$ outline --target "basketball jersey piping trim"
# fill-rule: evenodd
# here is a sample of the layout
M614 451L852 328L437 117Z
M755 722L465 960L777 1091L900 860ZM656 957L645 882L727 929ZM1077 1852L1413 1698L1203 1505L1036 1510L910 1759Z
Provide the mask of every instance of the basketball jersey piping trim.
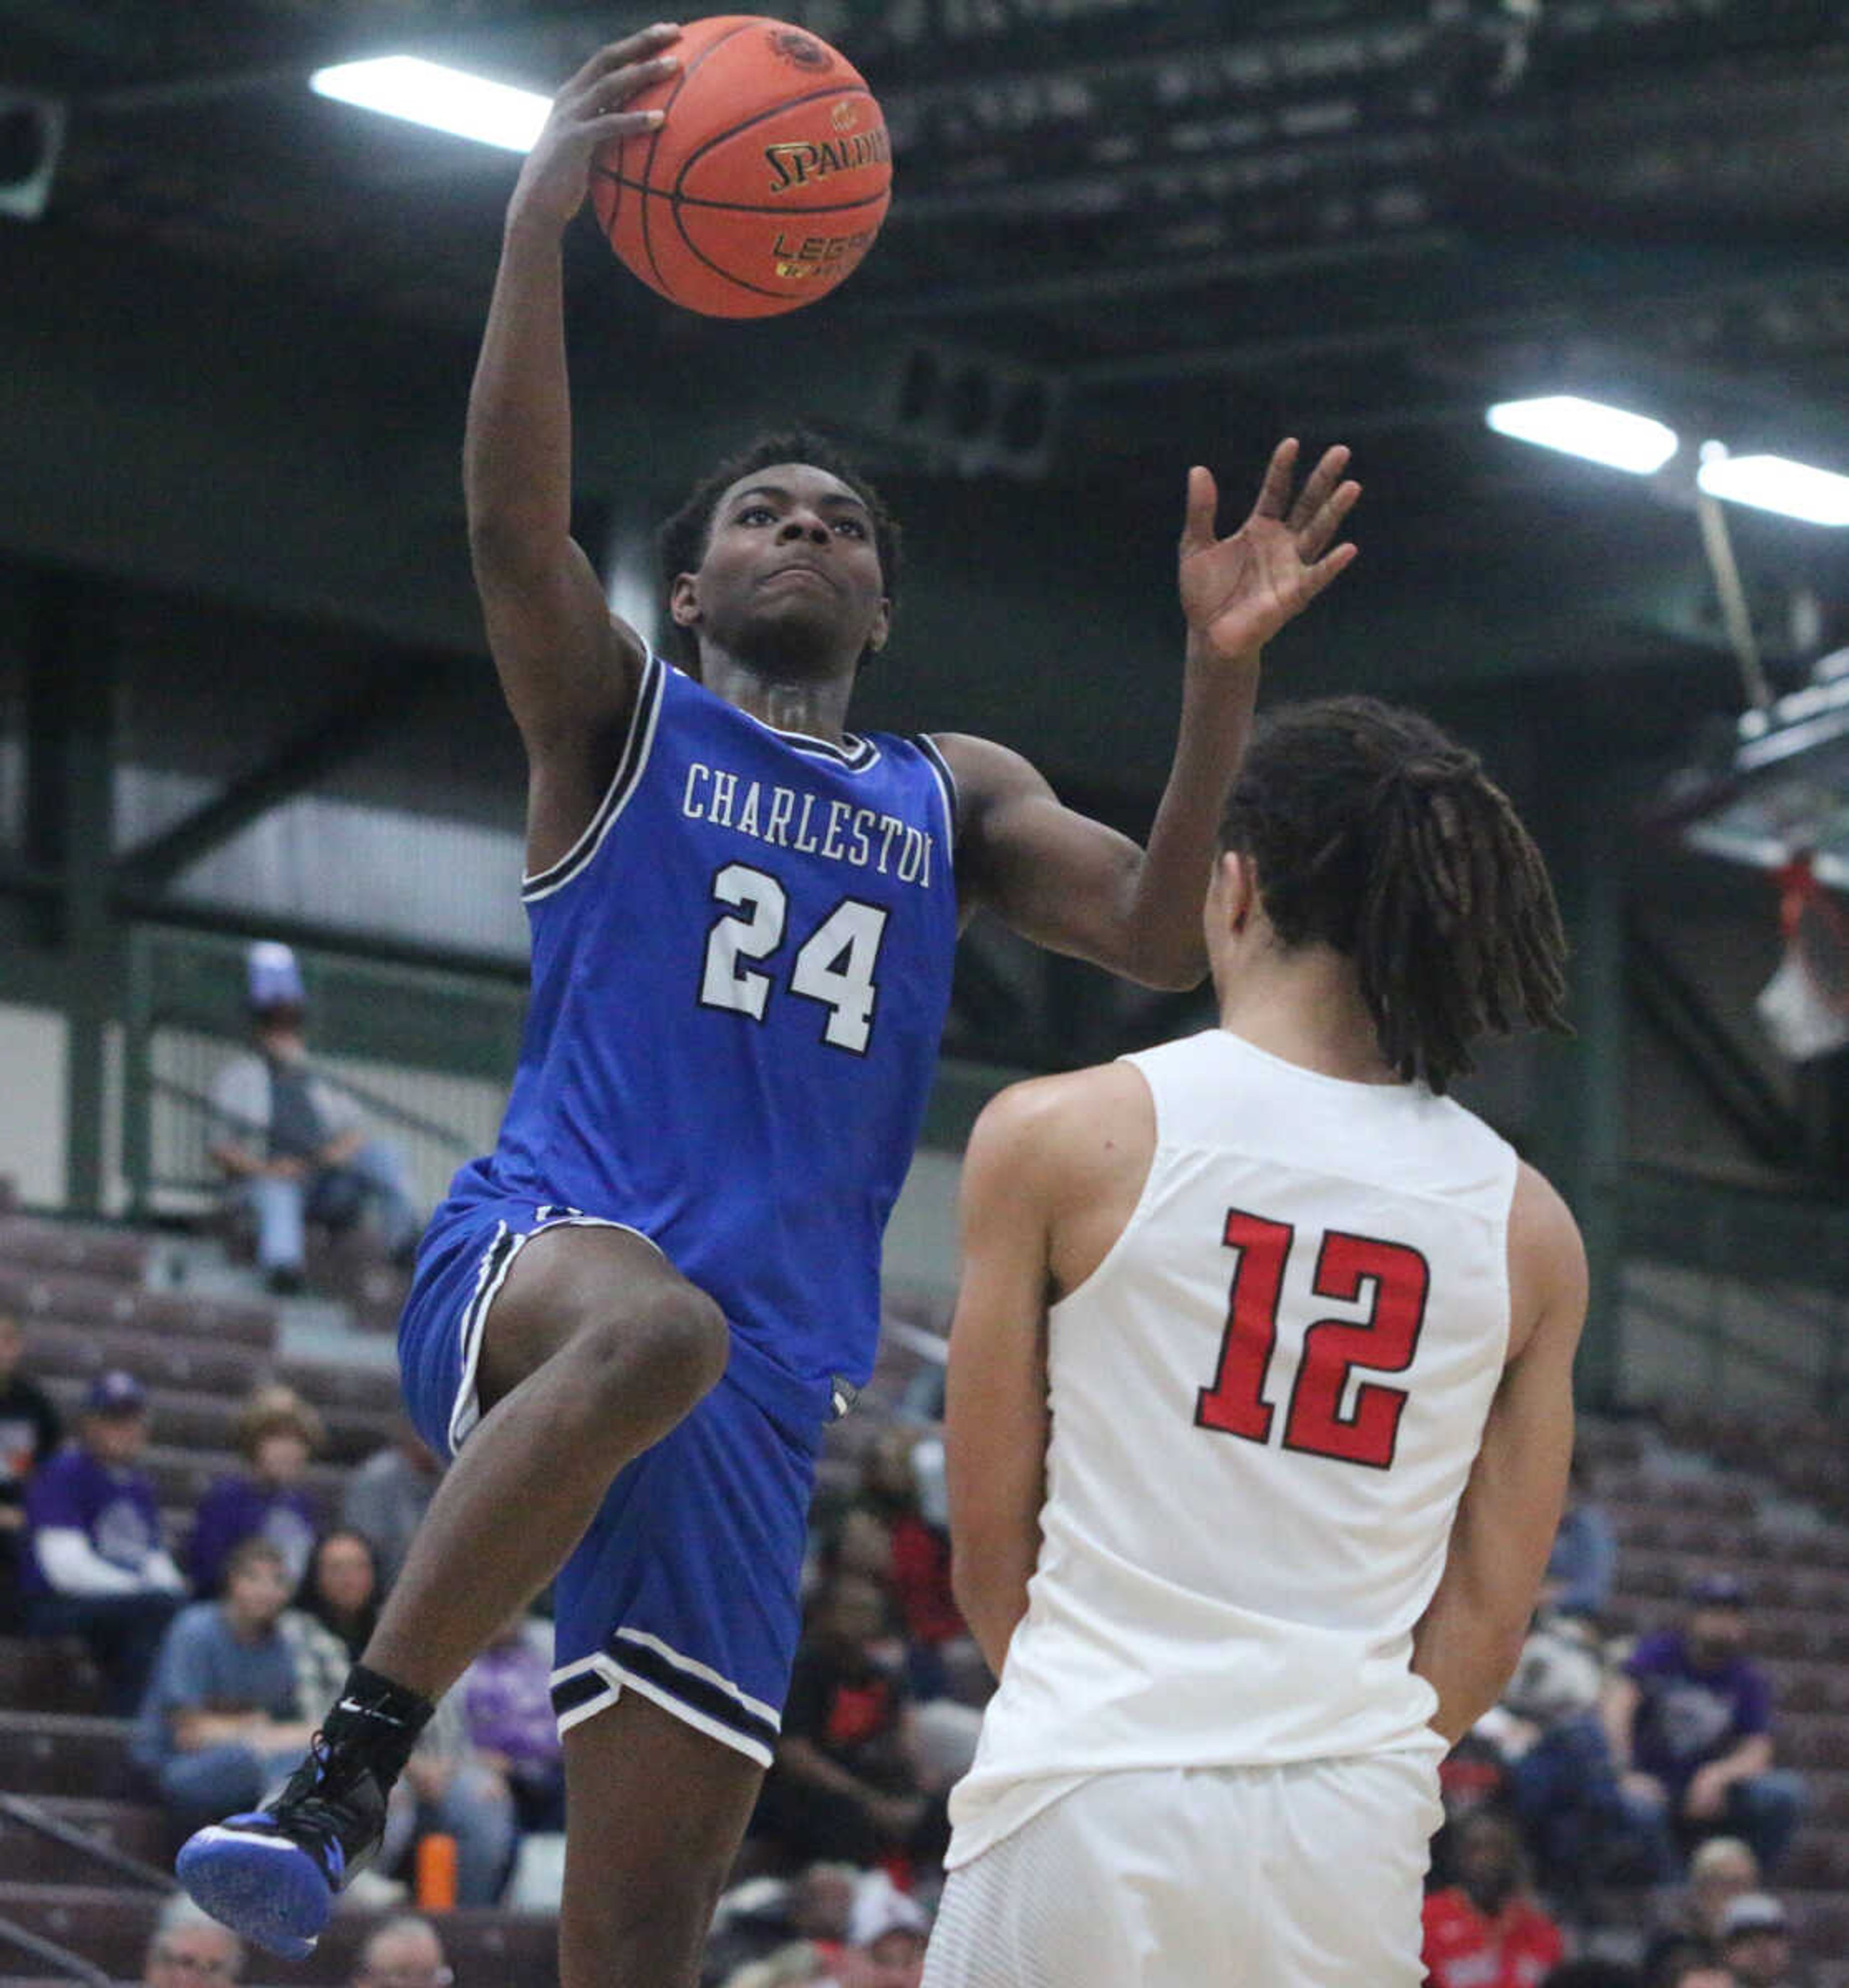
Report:
M952 851L955 851L959 828L959 797L955 777L931 735L919 733L914 742L935 772L942 792L947 818Z
M881 755L872 739L851 733L844 734L842 744L774 726L738 705L728 706L793 749L834 760L848 772L860 773L877 763Z
M629 729L616 772L596 812L570 849L552 866L523 878L521 896L529 904L552 894L585 867L593 857L639 783L650 755L662 702L666 664L651 654L644 669Z

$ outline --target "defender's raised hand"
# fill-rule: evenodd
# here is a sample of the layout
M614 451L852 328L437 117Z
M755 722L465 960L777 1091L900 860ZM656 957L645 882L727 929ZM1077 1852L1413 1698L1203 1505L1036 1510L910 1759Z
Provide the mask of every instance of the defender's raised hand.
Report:
M1179 580L1181 603L1188 622L1189 660L1228 663L1249 659L1337 577L1357 556L1353 543L1330 544L1361 492L1357 482L1342 479L1350 453L1344 446L1329 448L1293 499L1298 443L1286 438L1274 451L1252 512L1236 532L1225 539L1216 536L1217 488L1211 472L1198 465L1189 472L1185 524L1180 546Z
M664 120L661 111L630 112L623 108L633 97L676 70L679 59L664 52L681 32L678 25L664 22L604 47L587 61L557 94L545 125L522 168L509 216L553 224L561 231L583 203L588 187L590 161L597 147L608 140L627 138L654 129Z

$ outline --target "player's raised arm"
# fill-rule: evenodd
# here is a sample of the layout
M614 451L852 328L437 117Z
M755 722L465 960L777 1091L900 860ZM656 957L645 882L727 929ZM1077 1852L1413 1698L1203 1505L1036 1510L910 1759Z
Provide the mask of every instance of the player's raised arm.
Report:
M1574 1442L1572 1369L1587 1303L1587 1260L1576 1225L1560 1197L1537 1172L1522 1166L1510 1216L1509 1249L1514 1343L1452 1532L1444 1574L1415 1634L1414 1668L1439 1694L1435 1727L1453 1743L1496 1702L1518 1662L1563 1506Z
M1044 1180L1050 1166L1041 1105L1055 1080L1012 1087L987 1105L972 1133L965 1158L961 1188L962 1275L946 1374L945 1446L955 1596L992 1671L999 1676L1009 1641L1027 1607L1027 1586L1039 1554L1047 1433L1046 1314L1050 1295L1050 1206Z
M469 403L465 446L465 484L472 562L495 665L536 773L529 853L541 866L563 850L590 817L615 760L612 739L627 715L645 655L636 634L610 617L592 564L570 536L572 428L563 320L562 235L586 194L591 155L603 141L647 127L657 113L627 113L621 106L671 65L672 29L651 29L601 49L564 87L523 167L508 209L498 275Z
M1231 536L1217 536L1215 482L1205 467L1191 469L1179 564L1180 591L1188 631L1181 721L1173 762L1147 847L1061 805L1048 783L1019 755L980 739L945 735L938 742L958 783L964 821L959 861L970 894L1027 937L1152 986L1192 987L1207 971L1198 909L1213 858L1221 810L1243 752L1254 707L1262 647L1351 563L1356 548L1333 543L1361 488L1343 477L1349 451L1332 448L1293 496L1297 443L1287 439L1275 451L1251 514Z

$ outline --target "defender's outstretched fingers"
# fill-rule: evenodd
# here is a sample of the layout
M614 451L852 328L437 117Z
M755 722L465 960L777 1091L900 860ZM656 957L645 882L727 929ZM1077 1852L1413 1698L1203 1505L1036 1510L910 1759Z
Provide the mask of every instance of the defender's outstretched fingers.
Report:
M1350 451L1346 445L1334 445L1324 452L1290 508L1286 523L1293 533L1305 530L1335 489L1350 459Z
M1353 542L1344 542L1305 570L1303 602L1306 606L1329 586L1358 556L1358 548Z
M1351 480L1340 484L1302 527L1293 528L1300 557L1307 564L1313 564L1323 553L1362 493L1361 484Z
M1188 475L1184 528L1180 543L1183 556L1214 543L1216 535L1218 495L1216 482L1208 468L1198 465L1191 468Z
M1283 520L1289 508L1299 444L1296 438L1288 438L1279 442L1273 453L1251 515Z

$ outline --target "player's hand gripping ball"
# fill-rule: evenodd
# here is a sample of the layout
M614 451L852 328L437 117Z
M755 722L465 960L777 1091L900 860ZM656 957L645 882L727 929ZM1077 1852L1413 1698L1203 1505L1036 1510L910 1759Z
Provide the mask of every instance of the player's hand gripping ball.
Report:
M626 102L625 111L662 110L664 121L654 130L602 146L593 161L590 184L595 212L614 252L634 273L671 301L707 316L745 319L792 311L828 294L858 265L873 242L890 204L891 148L881 110L858 72L835 49L806 30L761 16L722 15L690 23L664 51L680 59L680 70Z

